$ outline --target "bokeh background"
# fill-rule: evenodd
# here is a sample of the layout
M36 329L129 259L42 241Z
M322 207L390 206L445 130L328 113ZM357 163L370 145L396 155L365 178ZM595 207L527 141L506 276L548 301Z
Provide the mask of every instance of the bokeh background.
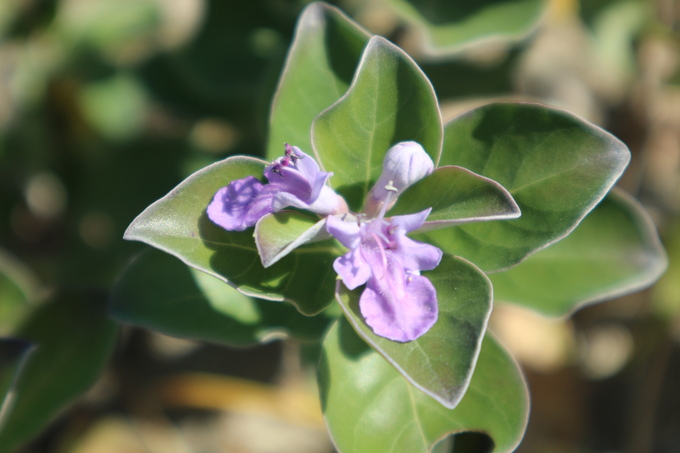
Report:
M40 302L56 290L109 292L125 266L143 246L122 241L123 231L136 215L198 168L233 154L264 155L269 107L298 15L308 2L296 0L1 0L0 5L0 335L7 335ZM676 0L555 0L544 1L524 33L480 38L437 51L427 46L423 28L405 17L396 0L332 1L370 31L390 38L413 56L433 82L446 119L492 100L536 101L566 109L610 131L628 145L634 158L619 185L639 199L653 216L671 260L665 277L646 291L585 308L566 319L548 319L511 306L497 306L490 325L523 366L533 398L528 433L518 452L584 453L589 452L664 453L680 452L680 235L680 2ZM310 366L298 357L314 346L278 340L256 348L240 349L175 339L141 329L125 327L103 375L85 396L69 406L23 452L113 453L234 452L242 453L333 452L323 424ZM458 444L484 451L484 436L467 435ZM449 21L473 12L455 9L431 20ZM408 0L426 15L438 2Z

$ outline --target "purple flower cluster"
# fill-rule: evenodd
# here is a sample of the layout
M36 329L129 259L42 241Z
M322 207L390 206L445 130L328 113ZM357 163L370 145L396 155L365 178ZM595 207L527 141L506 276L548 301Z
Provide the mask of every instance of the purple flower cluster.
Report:
M207 209L208 216L216 224L230 231L241 231L255 224L265 215L291 206L311 211L326 217L326 230L350 251L334 261L334 268L347 288L354 289L365 284L359 303L362 315L375 334L399 342L412 341L427 332L437 320L438 308L436 291L430 280L421 275L419 271L435 269L443 254L437 247L409 239L406 234L419 228L428 216L430 208L419 213L386 218L385 214L405 189L433 171L433 162L420 145L414 142L402 142L390 148L385 157L382 174L368 195L364 213L350 214L343 198L325 184L332 173L322 172L314 160L295 147L286 144L285 155L265 168L266 185L251 176L233 182L218 191Z

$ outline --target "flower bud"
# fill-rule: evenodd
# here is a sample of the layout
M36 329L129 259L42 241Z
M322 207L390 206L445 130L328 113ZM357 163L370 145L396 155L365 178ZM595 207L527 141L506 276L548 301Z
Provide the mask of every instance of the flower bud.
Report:
M412 141L398 143L390 148L386 154L383 163L383 172L369 193L364 211L370 216L383 212L391 207L401 193L413 184L432 172L434 167L433 161L420 144Z

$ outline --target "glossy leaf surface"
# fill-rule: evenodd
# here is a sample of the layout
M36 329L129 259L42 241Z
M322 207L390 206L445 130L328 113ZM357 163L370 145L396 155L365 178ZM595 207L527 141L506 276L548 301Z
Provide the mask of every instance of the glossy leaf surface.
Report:
M306 7L299 19L294 39L290 47L284 70L281 76L272 106L267 157L272 160L280 156L284 142L300 147L305 152L312 153L311 137L310 133L312 122L319 113L341 97L349 86L363 49L369 38L369 34L335 8L323 3L313 3Z
M338 300L345 314L359 335L378 351L404 375L409 381L445 406L451 408L456 406L466 389L478 355L492 303L492 288L486 276L474 266L460 258L444 255L438 267L423 274L432 282L437 291L439 313L437 321L428 332L417 339L406 343L397 342L375 335L364 321L359 308L359 300L363 287L350 291L338 281Z
M464 223L515 218L520 216L519 208L509 193L504 188L494 181L475 174L464 168L452 166L446 166L435 169L433 173L424 178L406 190L400 197L394 208L389 211L389 215L398 215L419 212L428 208L432 208L426 222L418 231L437 229Z
M211 222L204 212L217 190L234 180L249 176L261 176L265 163L257 159L245 157L233 157L209 166L193 174L167 195L150 206L135 219L126 232L125 238L144 242L176 256L189 265L228 282L244 294L268 300L285 300L293 303L304 314L312 315L320 312L332 302L335 276L332 266L333 259L339 254L332 243L306 245L297 249L275 264L265 269L262 265L251 229L241 232L227 231Z
M627 164L630 154L625 145L606 132L566 112L534 104L500 104L487 105L464 114L447 124L441 164L461 166L498 182L509 191L521 209L522 215L519 219L468 224L426 233L419 240L435 243L446 252L465 257L487 272L499 271L515 265L529 255L566 236L604 196L618 178Z
M450 434L469 431L483 432L491 437L495 445L494 452L512 452L519 443L526 427L529 408L527 390L518 367L506 352L489 336L485 337L474 374L464 397L455 409L448 409L413 386L380 355L362 341L346 321L342 320L330 330L325 340L318 372L322 407L330 433L339 452L366 453L379 452L400 453L428 453L438 441Z
M113 348L118 328L106 315L106 301L103 294L71 292L64 292L58 294L39 307L13 336L35 344L36 348L27 361L15 386L16 399L0 434L0 451L8 452L37 434L65 405L88 389L99 376Z
M610 193L580 224L571 234L561 241L531 256L517 266L507 271L490 275L496 295L496 300L518 304L548 315L564 315L583 305L615 297L644 288L656 280L665 270L667 263L666 255L650 218L633 198L623 192L614 190Z
M391 146L399 142L411 140L420 143L436 164L440 152L442 136L441 118L436 98L430 82L409 56L382 37L373 37L367 45L351 86L345 95L336 103L317 117L313 125L313 145L321 166L327 171L332 171L334 175L330 180L332 186L344 196L351 208L359 210L368 191L381 173L384 155Z
M145 251L129 265L115 286L110 299L109 311L116 320L157 331L173 336L240 346L250 345L276 338L291 336L303 340L320 339L329 321L322 315L315 317L305 317L289 304L278 302L253 299L242 294L220 280L190 268L172 256L156 250L150 249Z

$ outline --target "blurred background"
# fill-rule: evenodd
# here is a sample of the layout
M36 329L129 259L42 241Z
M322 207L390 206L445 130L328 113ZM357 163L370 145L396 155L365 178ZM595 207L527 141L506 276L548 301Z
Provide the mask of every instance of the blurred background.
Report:
M308 1L289 0L1 0L0 5L0 336L9 335L37 303L56 290L108 292L140 245L122 241L123 231L137 214L199 168L233 154L264 155L269 107L298 16ZM474 33L448 45L404 11L403 2L415 5L426 18L438 2L396 0L332 1L371 32L386 36L406 50L419 63L436 88L446 120L470 108L495 100L532 100L567 109L613 133L630 147L634 158L619 185L639 199L651 213L671 259L666 275L651 289L580 310L568 319L548 319L511 306L497 306L491 325L525 370L533 400L528 432L519 452L585 453L590 452L671 453L680 451L680 232L680 2L676 0L535 0L524 24L503 34ZM20 452L118 453L153 452L332 452L312 382L312 370L298 359L309 345L277 340L256 348L238 349L171 338L147 330L125 327L105 371L91 390L68 408ZM484 438L471 435L461 441L483 449ZM489 30L504 29L504 17L489 24ZM470 11L451 11L448 22Z

